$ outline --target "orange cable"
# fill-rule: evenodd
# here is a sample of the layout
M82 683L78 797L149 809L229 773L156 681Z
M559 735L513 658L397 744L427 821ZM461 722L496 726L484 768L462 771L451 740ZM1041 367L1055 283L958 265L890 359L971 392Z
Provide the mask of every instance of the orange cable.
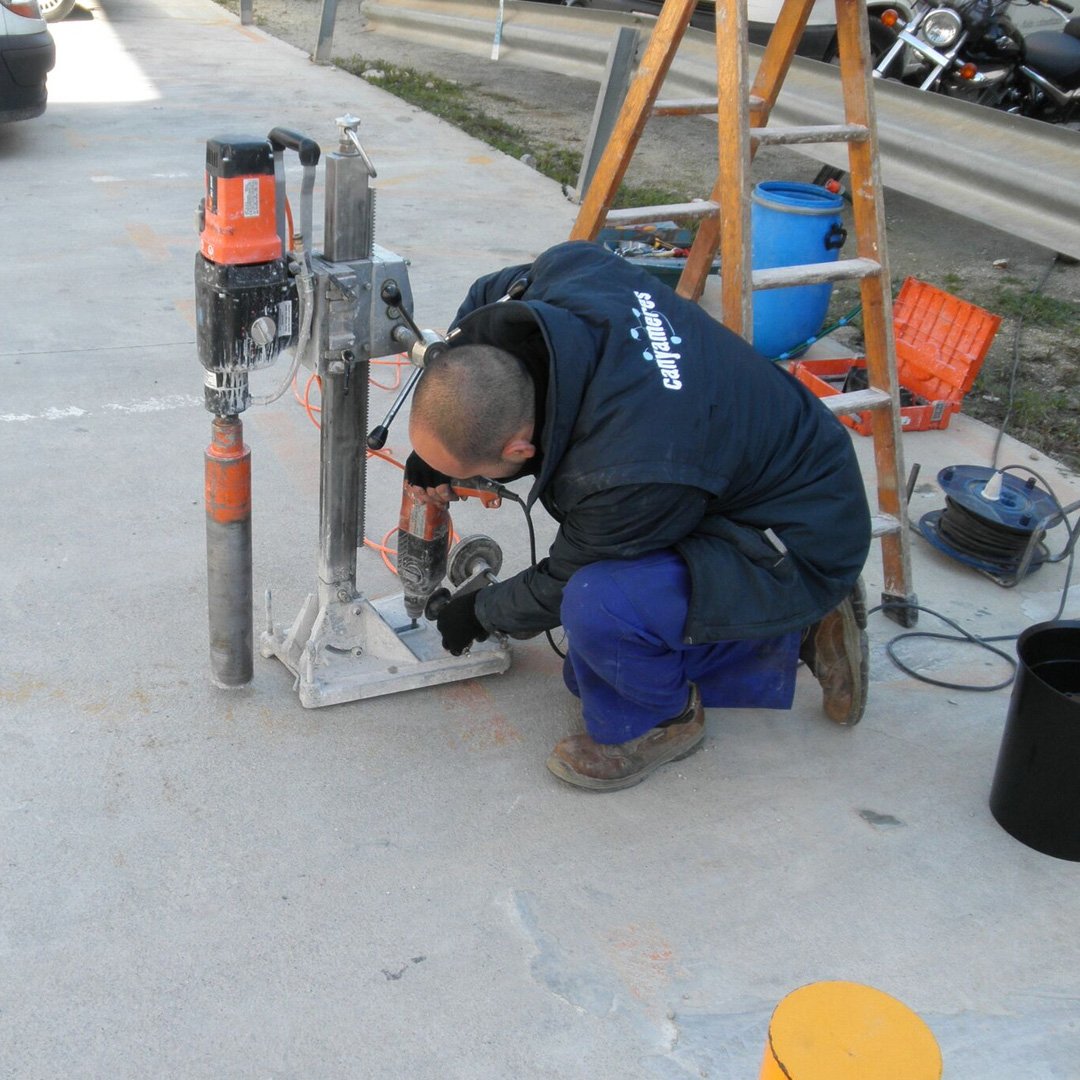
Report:
M313 371L307 379L302 397L298 389L297 382L298 376L294 376L292 387L295 400L305 409L309 419L318 428L322 427L316 415L321 413L321 407L311 403L311 392L313 383L318 385L321 394L321 381ZM384 564L392 573L397 574L396 566L390 561L389 556L397 554L396 549L388 547L387 542L392 534L399 530L396 525L386 533L381 544L364 537L363 544L368 547L379 552ZM369 363L395 367L396 380L390 387L377 382L369 377L369 383L383 390L392 391L399 386L401 378L401 368L409 362L404 354L390 359L373 360ZM368 449L367 456L379 458L404 471L404 464L395 459L388 451ZM449 542L453 545L459 538L450 521Z

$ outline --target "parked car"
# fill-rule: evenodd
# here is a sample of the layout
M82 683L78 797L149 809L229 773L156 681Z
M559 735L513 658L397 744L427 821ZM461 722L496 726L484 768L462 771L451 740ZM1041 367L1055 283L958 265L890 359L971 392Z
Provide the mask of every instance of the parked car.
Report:
M46 76L55 64L55 45L36 0L0 0L0 123L32 118L45 112L47 99Z
M76 5L76 0L38 0L38 4L42 17L49 23L58 22L67 17L73 10Z

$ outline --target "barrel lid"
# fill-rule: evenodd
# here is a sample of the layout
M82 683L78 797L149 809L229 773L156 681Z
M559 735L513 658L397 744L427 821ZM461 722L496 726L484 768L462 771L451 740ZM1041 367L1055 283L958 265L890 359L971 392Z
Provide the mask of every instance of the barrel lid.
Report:
M850 982L832 981L809 984L792 992L777 1005L769 1025L769 1042L762 1077L780 1076L793 1080L909 1080L940 1080L943 1064L937 1041L923 1020L906 1005L878 989ZM774 1063L781 1072L768 1072Z
M843 208L843 197L817 185L792 181L763 181L754 186L752 193L752 200L762 206L782 212L813 215L834 215Z

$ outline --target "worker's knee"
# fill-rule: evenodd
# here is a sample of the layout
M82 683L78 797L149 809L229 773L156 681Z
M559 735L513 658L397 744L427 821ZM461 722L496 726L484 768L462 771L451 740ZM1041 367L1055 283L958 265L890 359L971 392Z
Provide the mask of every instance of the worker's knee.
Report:
M612 570L617 564L609 562L596 562L577 570L564 588L561 609L562 624L568 635L582 641L610 633L614 624L623 622L613 610L612 599L621 595L614 584Z

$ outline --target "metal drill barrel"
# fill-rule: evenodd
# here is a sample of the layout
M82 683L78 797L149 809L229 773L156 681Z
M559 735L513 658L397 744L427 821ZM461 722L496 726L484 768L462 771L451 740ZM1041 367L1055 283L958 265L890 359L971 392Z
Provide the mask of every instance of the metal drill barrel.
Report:
M212 682L224 688L242 686L251 681L253 673L252 553L250 450L244 445L242 424L238 417L214 417L212 424L212 440L205 452L205 489L210 657Z

